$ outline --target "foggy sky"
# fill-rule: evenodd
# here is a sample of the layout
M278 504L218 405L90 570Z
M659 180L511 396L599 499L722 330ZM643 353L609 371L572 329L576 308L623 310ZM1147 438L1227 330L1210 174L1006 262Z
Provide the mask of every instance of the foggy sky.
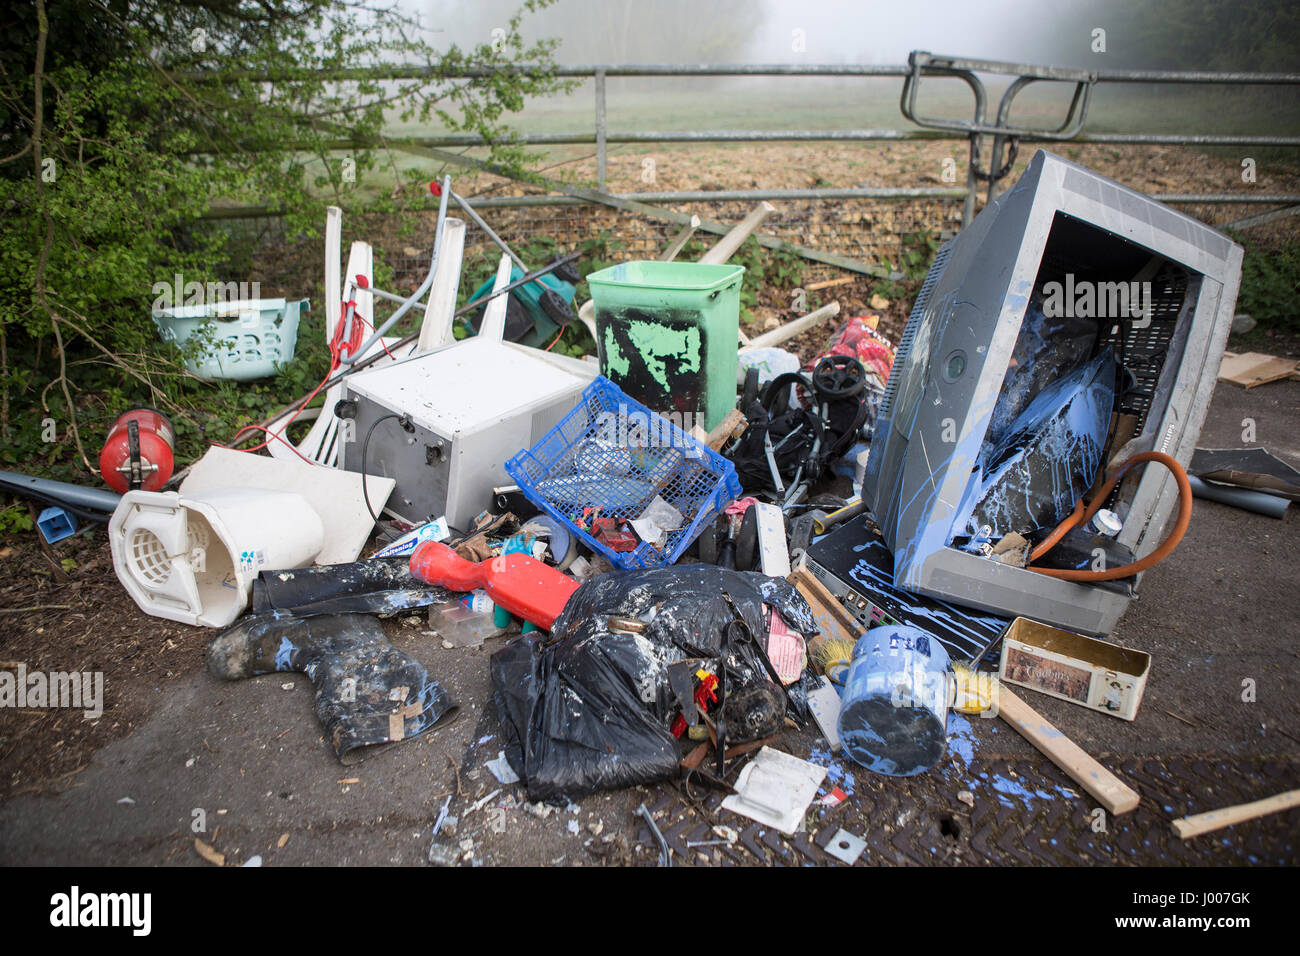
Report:
M1076 65L1099 65L1089 52L1089 19L1085 0L979 0L890 0L748 0L744 3L721 0L560 0L552 7L525 16L524 33L529 40L552 36L563 40L555 56L559 63L625 62L804 63L903 64L912 49L972 57ZM484 41L494 24L504 25L519 0L401 0L404 10L420 12L424 22L442 29L431 41L439 48L453 42L463 47ZM803 30L805 50L796 52L794 30Z

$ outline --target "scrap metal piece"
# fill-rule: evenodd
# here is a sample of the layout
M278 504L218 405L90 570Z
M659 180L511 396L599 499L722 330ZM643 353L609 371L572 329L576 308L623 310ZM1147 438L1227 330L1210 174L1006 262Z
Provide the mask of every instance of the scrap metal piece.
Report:
M829 745L832 753L839 753L841 746L838 730L838 722L841 705L841 698L827 677L821 676L819 688L808 694L809 708L818 726Z
M667 842L646 806L643 802L635 812L645 820L652 834L660 846L660 866L671 867L671 852Z
M854 865L866 848L866 841L840 828L824 848L825 852L850 866Z

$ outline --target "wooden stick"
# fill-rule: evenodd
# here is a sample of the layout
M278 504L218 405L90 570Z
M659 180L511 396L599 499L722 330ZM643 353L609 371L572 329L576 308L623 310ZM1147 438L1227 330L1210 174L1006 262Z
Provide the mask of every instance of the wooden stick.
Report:
M725 759L730 760L759 749L773 743L778 740L780 734L776 734L756 740L726 748Z
M1132 811L1137 807L1140 799L1139 794L1124 783L1002 684L998 686L997 700L998 714L1096 799L1112 816Z
M666 249L659 255L659 261L673 261L701 223L700 216L692 215L689 221L682 228Z
M710 749L710 744L707 742L701 742L686 755L681 762L681 767L686 770L695 770L702 764Z
M701 256L699 262L705 264L725 264L762 221L775 211L777 207L766 201L760 201L754 209L710 249Z
M814 657L822 643L828 640L843 640L854 644L865 629L840 601L806 567L801 565L793 570L787 577L809 604L820 633L808 641L808 653L810 658Z
M744 415L737 409L732 408L713 430L706 435L703 441L711 450L718 452L730 441L747 427L748 422Z
M805 290L809 292L850 283L857 281L857 277L847 276L813 283L806 286Z
M1300 790L1292 790L1261 800L1228 807L1183 818L1172 822L1173 831L1180 839L1186 839L1269 814L1300 806Z
M840 306L837 300L826 305L805 316L793 320L777 328L754 337L744 348L755 349L777 345L804 332L818 323L839 313Z

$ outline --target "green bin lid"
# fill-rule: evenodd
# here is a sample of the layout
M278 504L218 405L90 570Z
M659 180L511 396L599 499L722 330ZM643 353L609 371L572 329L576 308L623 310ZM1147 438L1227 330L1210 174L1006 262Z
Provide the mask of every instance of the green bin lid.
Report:
M674 291L710 291L729 284L744 273L744 266L725 264L708 264L681 262L664 262L652 260L638 260L618 264L587 275L588 285L600 285L645 288Z

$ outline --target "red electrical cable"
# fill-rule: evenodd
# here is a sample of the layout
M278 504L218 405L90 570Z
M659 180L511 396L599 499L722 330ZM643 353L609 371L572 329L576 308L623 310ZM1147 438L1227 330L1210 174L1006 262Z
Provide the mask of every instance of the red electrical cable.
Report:
M287 447L296 455L305 462L314 465L318 463L306 457L281 434L259 425L248 425L240 431L258 430L263 432L270 437L258 445L244 450L250 453L269 446L271 437L278 440ZM231 447L213 442L219 447Z
M366 328L373 330L374 328L373 324L368 321L358 313L355 315ZM382 337L378 340L386 354L391 358L395 359ZM351 347L355 348L359 344L359 340Z
M259 444L243 450L252 453L268 447L272 438L281 441L305 462L316 464L298 451L284 436L288 428L310 404L339 367L344 346L342 339L343 319L348 304L352 305L358 322L353 324L346 346L349 354L353 354L360 343L368 322L355 311L355 303L344 303L341 308L340 319L328 344L331 360L328 370L320 382L302 403L276 432L260 425L250 424L239 429L228 445L212 442L219 447L231 447L248 431L261 431L269 437ZM392 357L385 344L384 349Z

